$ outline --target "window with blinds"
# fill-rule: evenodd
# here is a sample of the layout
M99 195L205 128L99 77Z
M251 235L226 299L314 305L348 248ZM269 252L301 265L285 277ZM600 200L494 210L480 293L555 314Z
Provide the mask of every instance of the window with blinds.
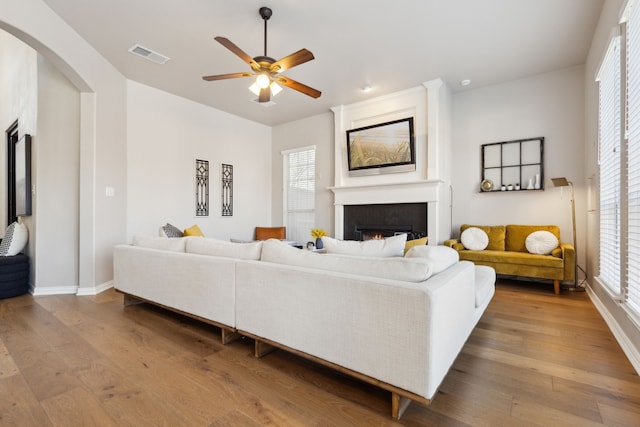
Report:
M640 326L640 0L631 0L627 4L620 27L622 36L613 39L602 63L597 79L599 83L599 153L600 177L599 181L600 209L600 271L597 279L621 301L621 305L635 322Z
M301 244L311 240L310 231L314 228L315 216L315 147L307 147L300 149L283 152L284 178L284 222L287 228L287 239L295 241Z
M627 82L626 93L627 115L627 144L626 148L627 162L626 196L627 202L627 247L626 260L627 276L624 286L625 301L629 309L635 313L636 317L640 319L640 5L637 1L630 3L625 14L627 18L626 26L626 60Z
M611 42L598 74L599 88L599 176L600 248L599 281L617 295L621 295L620 278L620 148L621 137L620 72L620 37L615 37Z

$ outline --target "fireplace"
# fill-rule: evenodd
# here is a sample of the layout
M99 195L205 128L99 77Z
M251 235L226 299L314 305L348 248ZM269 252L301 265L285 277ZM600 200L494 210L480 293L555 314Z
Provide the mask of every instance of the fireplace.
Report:
M427 203L395 203L393 204L382 204L348 205L344 206L344 223L343 234L345 240L365 240L388 237L404 233L408 235L408 240L420 238L427 235Z

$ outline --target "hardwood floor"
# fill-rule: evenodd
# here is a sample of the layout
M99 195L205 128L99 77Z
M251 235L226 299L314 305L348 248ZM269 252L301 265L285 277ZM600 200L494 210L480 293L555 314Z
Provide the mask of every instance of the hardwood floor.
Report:
M389 418L391 394L279 350L259 360L252 357L253 344L247 338L222 346L219 329L145 304L123 308L121 295L112 290L94 297L59 296L33 297L29 295L0 301L0 426L103 426L125 425L216 426L301 425L324 426L373 425L451 426L640 426L640 379L585 293L553 294L551 286L503 281L498 282L496 296L449 372L429 409L413 402L398 423Z

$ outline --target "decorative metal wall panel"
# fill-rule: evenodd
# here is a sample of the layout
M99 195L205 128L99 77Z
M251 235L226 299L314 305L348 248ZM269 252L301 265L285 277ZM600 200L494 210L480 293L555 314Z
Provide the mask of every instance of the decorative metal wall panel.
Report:
M209 161L205 160L195 159L195 174L196 190L195 194L196 198L195 212L197 217L209 216Z
M233 165L222 164L221 181L222 189L221 193L222 197L222 206L221 211L222 216L233 216Z

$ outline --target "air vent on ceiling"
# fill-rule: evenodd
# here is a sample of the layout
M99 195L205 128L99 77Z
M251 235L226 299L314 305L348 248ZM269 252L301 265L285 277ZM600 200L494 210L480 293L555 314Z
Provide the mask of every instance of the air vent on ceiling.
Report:
M270 107L276 105L276 103L272 101L264 102L259 102L259 98L253 98L251 101L260 105L261 106L266 107Z
M142 57L155 63L159 64L163 64L167 62L170 58L166 56L144 47L138 44L134 44L129 50L129 52Z

